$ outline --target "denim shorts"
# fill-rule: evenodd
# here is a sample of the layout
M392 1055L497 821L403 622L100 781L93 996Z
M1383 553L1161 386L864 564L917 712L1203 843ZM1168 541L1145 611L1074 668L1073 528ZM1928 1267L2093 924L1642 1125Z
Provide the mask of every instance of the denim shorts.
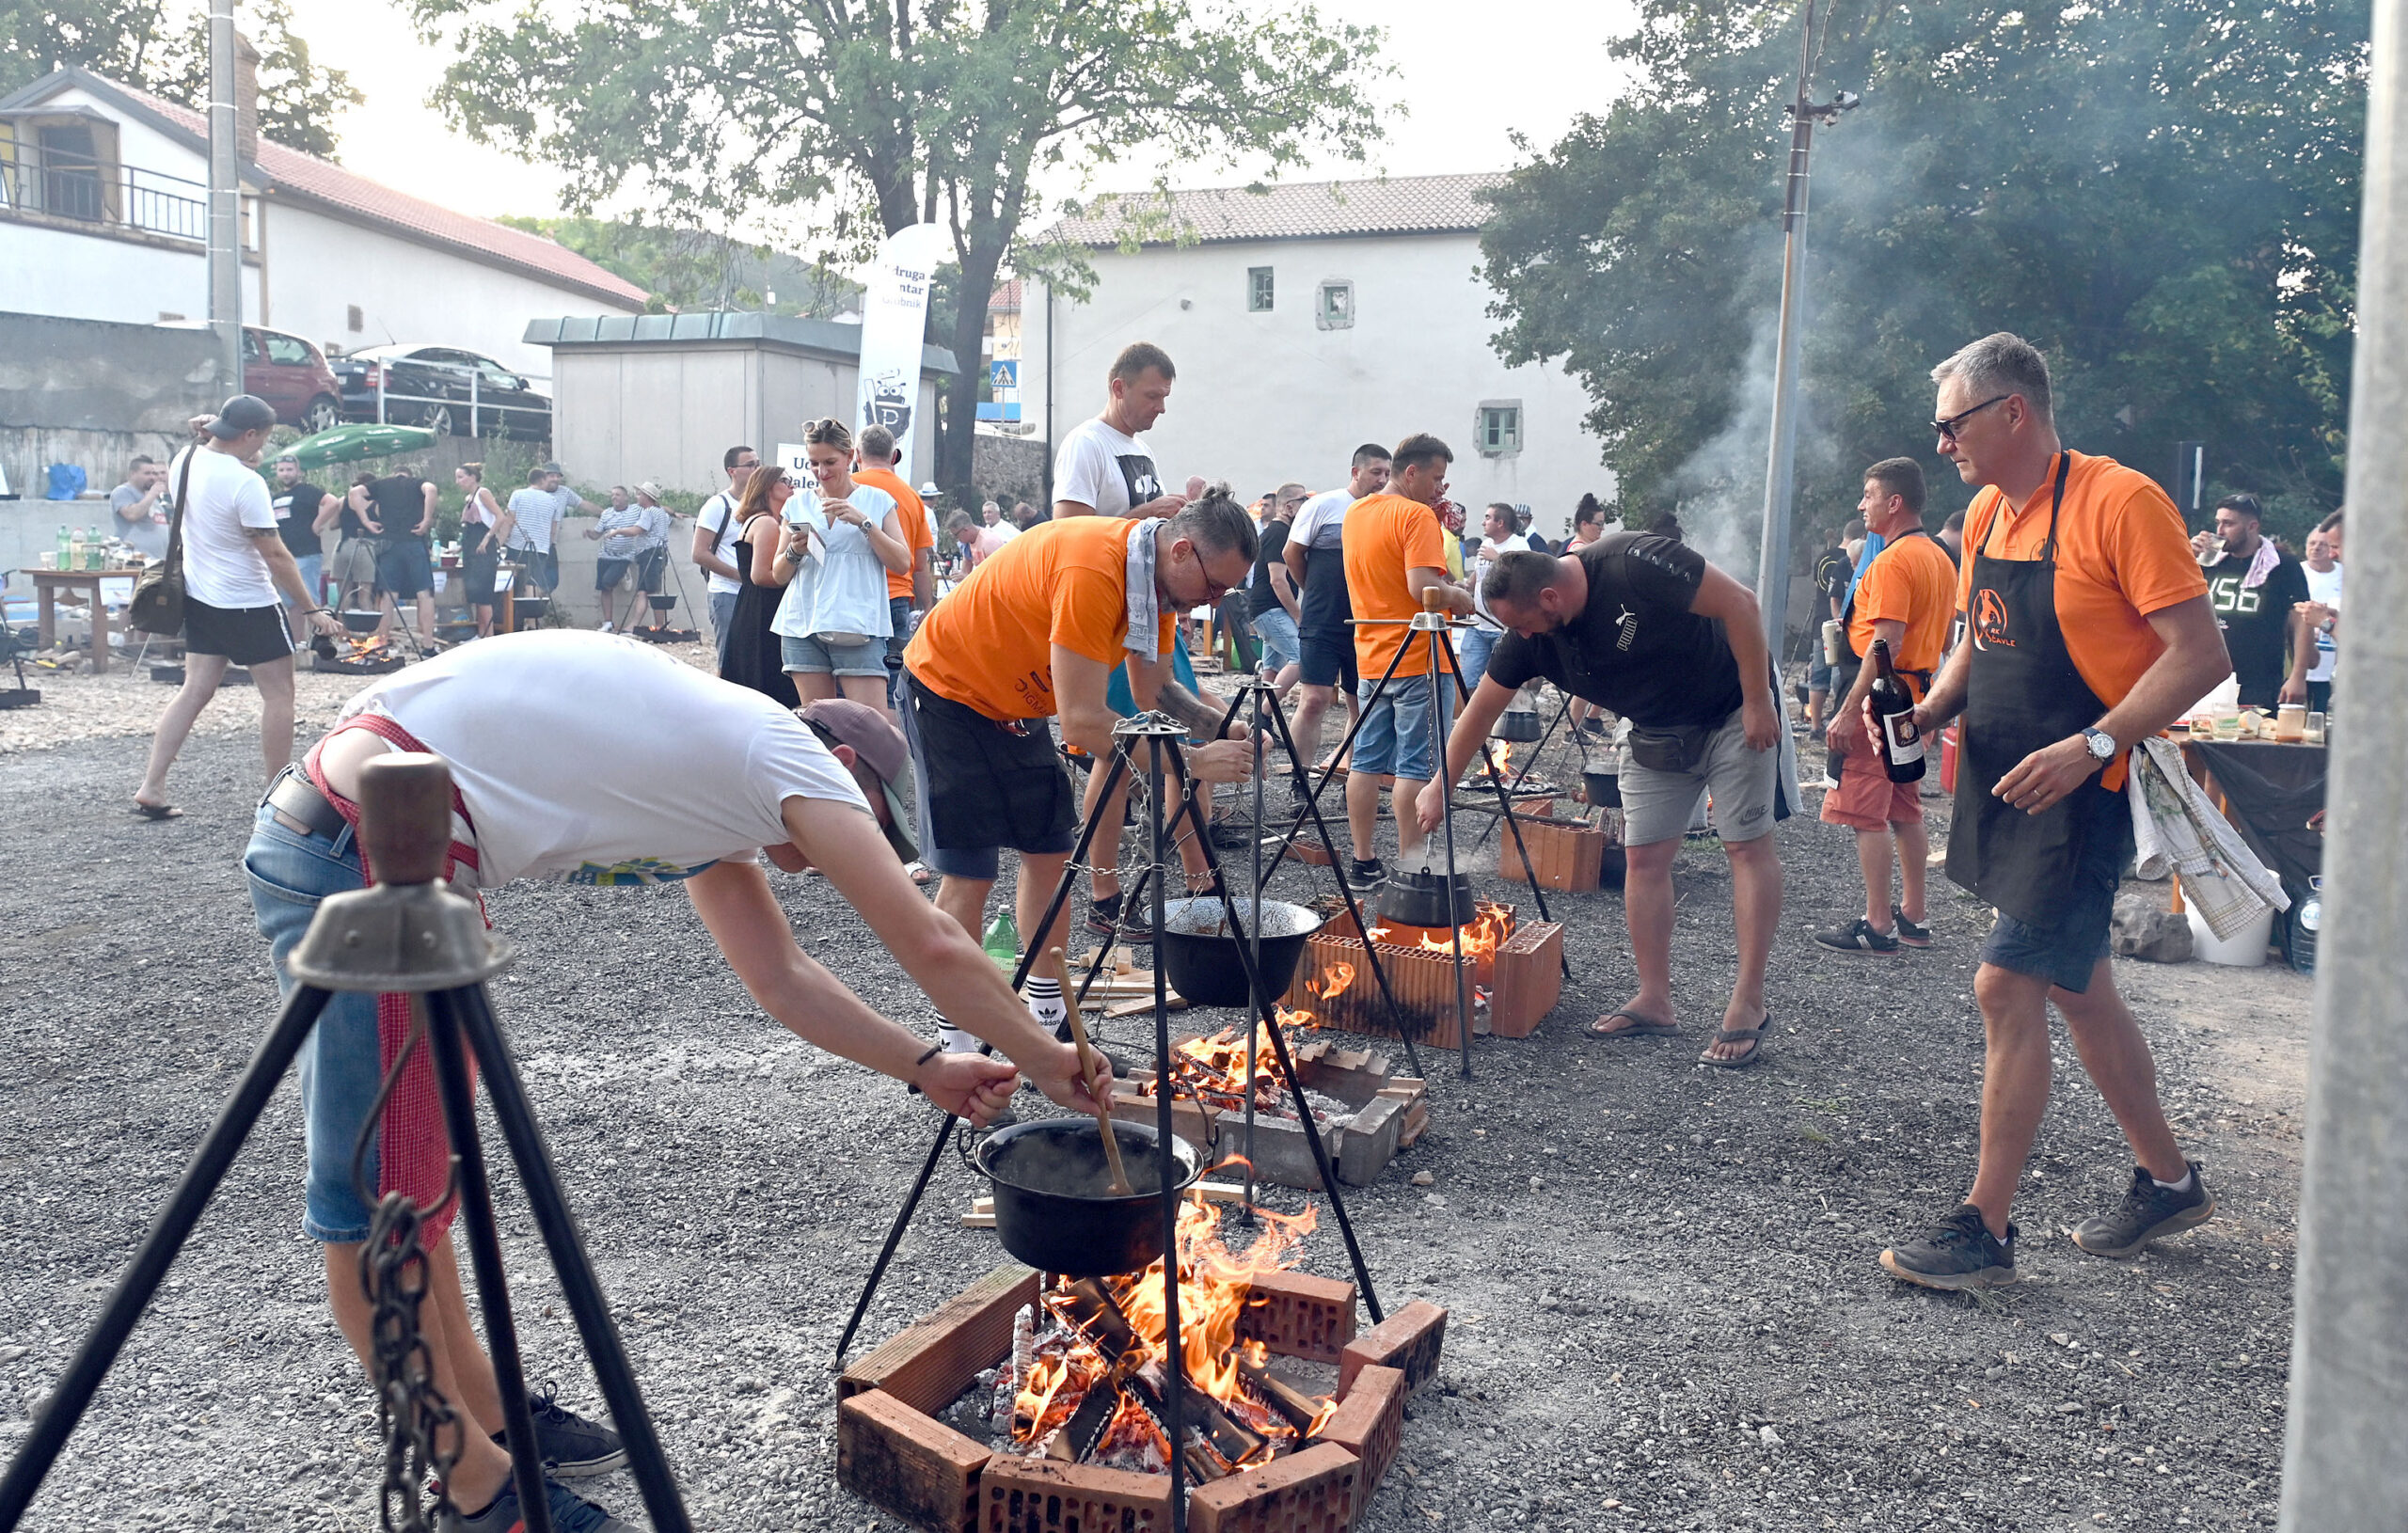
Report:
M828 643L822 636L781 636L782 668L788 673L832 674L838 676L872 676L884 679L888 676L885 656L886 640L879 637L852 646Z
M1476 626L1464 634L1459 649L1458 659L1465 687L1474 691L1478 689L1495 648L1503 637L1503 633Z
M376 584L381 591L397 598L411 598L430 591L433 583L430 552L427 543L421 538L404 536L380 541L376 554Z
M1426 782L1432 777L1433 757L1430 744L1432 680L1426 675L1391 678L1375 704L1372 694L1379 689L1377 682L1364 681L1357 694L1364 709L1351 752L1349 772L1374 775L1394 774L1397 778ZM1440 715L1443 733L1445 714Z
M327 1243L355 1243L367 1239L372 1209L355 1189L352 1165L356 1142L382 1081L376 995L339 991L332 996L298 1057L307 1147L305 1232ZM291 830L261 806L243 862L259 931L266 939L280 991L288 996L293 987L285 968L287 956L306 932L323 896L363 887L357 851L347 830L334 839ZM372 1136L362 1170L372 1194L379 1183L378 1145Z
M2108 793L2090 782L2076 790L2080 812L2087 818L2083 845L2057 908L2058 920L2051 926L2036 925L2000 912L1978 956L1979 961L2048 982L2075 994L2084 993L2099 959L2109 955L2113 909L2125 861L2132 850L2131 809L2122 793Z
M305 590L309 594L309 605L322 605L321 588L324 556L320 554L295 555L295 562Z
M1281 607L1275 606L1268 610L1256 614L1252 620L1254 631L1261 642L1266 662L1282 669L1300 660L1300 640L1295 620Z

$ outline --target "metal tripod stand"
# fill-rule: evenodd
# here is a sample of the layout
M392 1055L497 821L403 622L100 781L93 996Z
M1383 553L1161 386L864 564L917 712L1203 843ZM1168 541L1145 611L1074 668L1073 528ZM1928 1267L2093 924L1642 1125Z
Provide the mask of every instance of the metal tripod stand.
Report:
M488 933L476 905L439 885L451 829L452 776L439 757L415 753L380 756L362 770L360 846L381 878L369 889L327 896L288 963L296 984L93 1327L70 1363L0 1482L0 1533L17 1525L277 1085L336 991L422 994L429 1019L426 1032L448 1126L480 1300L501 1399L512 1455L525 1533L550 1533L551 1522L477 1123L466 1050L473 1049L495 1113L654 1525L661 1533L690 1533L691 1526L484 986L515 955Z

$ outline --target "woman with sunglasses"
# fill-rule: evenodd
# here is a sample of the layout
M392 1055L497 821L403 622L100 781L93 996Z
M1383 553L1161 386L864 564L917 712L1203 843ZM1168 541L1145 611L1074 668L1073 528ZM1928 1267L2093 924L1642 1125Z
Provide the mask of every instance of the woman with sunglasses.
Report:
M805 487L785 507L784 539L764 581L785 589L771 626L780 638L782 668L804 703L842 696L886 712L888 706L886 642L893 630L886 575L910 573L912 550L900 524L896 498L881 489L856 483L849 472L854 445L849 428L834 419L821 419L803 427L807 466L816 487Z

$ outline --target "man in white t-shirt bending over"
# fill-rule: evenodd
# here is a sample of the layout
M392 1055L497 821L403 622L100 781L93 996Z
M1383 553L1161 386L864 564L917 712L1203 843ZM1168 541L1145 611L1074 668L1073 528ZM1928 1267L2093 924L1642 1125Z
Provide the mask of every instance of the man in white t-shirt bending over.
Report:
M259 927L279 975L324 898L364 882L354 830L362 768L391 750L427 750L448 761L456 793L449 877L485 890L526 877L600 887L682 883L703 925L761 1010L808 1042L912 1087L943 1110L983 1124L1003 1110L1022 1070L1058 1103L1087 1112L1073 1048L1046 1035L969 933L913 887L904 740L881 710L847 700L825 700L797 714L622 635L535 629L467 645L384 679L356 699L301 768L281 775L261 807L243 862ZM492 1370L469 1323L440 1197L450 1160L423 1051L404 1070L363 1168L372 1197L400 1191L426 1209L431 1299L420 1318L437 1389L465 1417L447 1490L459 1513L445 1533L506 1533L519 1518L501 1427ZM372 1320L356 1273L373 1207L353 1184L352 1158L381 1081L406 1035L405 1010L367 995L335 995L305 1047L301 1078L307 1152L304 1230L323 1245L335 1320L364 1358ZM816 865L947 1019L1009 1058L943 1052L875 1011L800 948L760 860L791 871ZM537 1416L535 1447L555 1478L605 1473L625 1461L615 1434L555 1406ZM633 1531L555 1487L550 1493L555 1526ZM834 1162L799 1175L829 1181L849 1174ZM854 962L878 961L858 944L846 950Z
M729 628L741 585L732 548L741 529L733 525L735 513L750 476L760 464L756 450L747 445L729 448L723 456L723 466L730 486L706 499L699 510L691 552L694 562L706 573L709 613L720 663L724 667Z
M266 486L256 466L277 420L273 406L247 393L229 399L215 418L195 422L197 441L169 464L167 484L182 484L182 560L185 592L185 680L158 720L142 782L134 795L134 813L152 820L182 816L166 798L166 778L196 719L215 695L230 663L248 667L261 702L261 751L268 777L273 777L290 762L294 711L294 666L278 592L284 593L318 634L339 633L338 622L315 602L281 536Z

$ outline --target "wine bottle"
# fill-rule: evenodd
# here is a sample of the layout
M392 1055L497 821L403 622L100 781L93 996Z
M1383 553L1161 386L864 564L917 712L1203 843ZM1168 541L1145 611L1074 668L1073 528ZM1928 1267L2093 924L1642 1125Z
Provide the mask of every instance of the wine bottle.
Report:
M1866 661L1875 671L1868 696L1877 732L1877 743L1889 781L1902 783L1921 781L1925 772L1925 745L1911 717L1914 700L1896 672L1887 640L1875 640Z

